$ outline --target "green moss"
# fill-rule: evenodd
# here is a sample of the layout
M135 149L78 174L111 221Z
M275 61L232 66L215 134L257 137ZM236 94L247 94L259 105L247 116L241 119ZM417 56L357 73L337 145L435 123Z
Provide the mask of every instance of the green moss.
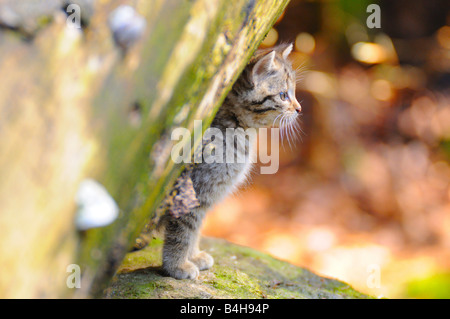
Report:
M206 281L205 284L210 285L214 288L218 290L223 294L229 295L235 298L260 298L264 295L261 289L260 289L258 281L254 278L243 272L239 270L221 266L215 268L214 274L214 278L210 281Z
M133 252L127 254L123 260L118 272L121 273L129 272L134 270L148 267L157 266L161 264L161 259L162 239L155 239L148 245L150 246L145 249Z
M246 247L231 244L223 240L209 238L202 241L202 248L215 257L215 264L211 270L202 272L198 280L176 280L172 278L163 276L160 268L162 240L153 240L150 246L140 251L129 253L126 257L111 285L107 290L106 297L111 298L228 298L243 299L266 298L282 299L295 298L301 299L308 298L369 298L356 291L346 284L336 280L320 277L307 270Z

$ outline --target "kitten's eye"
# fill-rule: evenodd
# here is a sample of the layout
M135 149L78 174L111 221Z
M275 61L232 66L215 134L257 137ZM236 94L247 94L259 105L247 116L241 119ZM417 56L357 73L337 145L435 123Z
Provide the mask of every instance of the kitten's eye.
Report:
M288 95L287 92L280 92L280 98L282 101L286 101L288 99Z

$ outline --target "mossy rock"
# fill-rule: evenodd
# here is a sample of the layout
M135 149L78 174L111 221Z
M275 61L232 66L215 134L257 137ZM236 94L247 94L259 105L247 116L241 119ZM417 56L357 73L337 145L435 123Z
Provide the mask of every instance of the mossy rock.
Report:
M300 298L336 299L347 298L371 298L356 291L347 284L333 279L321 277L307 270L274 258L268 255L249 248L236 245L220 239L204 238L200 246L215 258L215 264L210 270L201 272L198 280L178 280L165 276L161 269L161 258L162 240L156 239L145 249L127 254L109 288L105 290L105 298L162 298L166 299L179 298L227 298L236 299L275 298Z

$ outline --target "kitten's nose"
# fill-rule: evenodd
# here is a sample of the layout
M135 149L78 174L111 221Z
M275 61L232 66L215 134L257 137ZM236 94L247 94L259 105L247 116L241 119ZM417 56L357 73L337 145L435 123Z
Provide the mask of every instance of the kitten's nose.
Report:
M300 114L302 109L302 108L299 102L295 99L294 100L294 104L293 102L294 106L293 104L295 110L297 114Z

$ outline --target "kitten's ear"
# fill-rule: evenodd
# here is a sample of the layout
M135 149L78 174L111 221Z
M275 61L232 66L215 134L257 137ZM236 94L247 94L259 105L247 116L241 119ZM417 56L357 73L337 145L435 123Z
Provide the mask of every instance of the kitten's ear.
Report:
M258 77L259 76L266 74L276 69L275 60L275 51L272 51L259 60L254 66L252 72L253 77L254 79Z
M290 53L291 53L293 48L293 44L292 43L283 51L282 55L283 59L285 59L286 60Z

